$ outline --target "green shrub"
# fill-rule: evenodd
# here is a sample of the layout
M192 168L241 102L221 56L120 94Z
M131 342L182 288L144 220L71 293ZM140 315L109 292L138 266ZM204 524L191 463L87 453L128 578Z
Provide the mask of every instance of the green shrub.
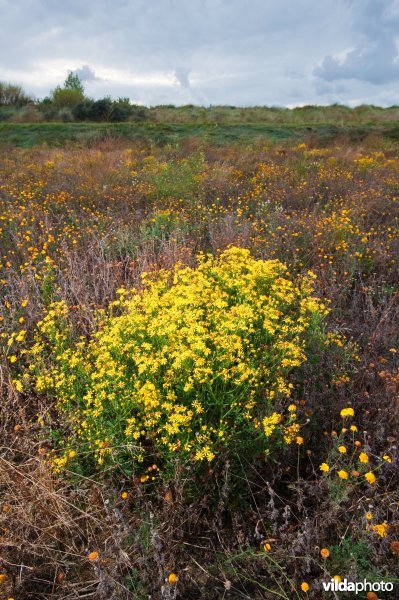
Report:
M60 108L72 108L84 101L84 95L80 90L72 89L62 89L61 87L57 87L52 94L52 100L55 107Z
M61 454L54 454L52 463L56 471L79 461L89 469L104 469L119 466L129 474L137 463L152 464L154 452L167 473L177 461L197 467L211 462L218 456L233 459L238 451L248 461L261 453L272 454L275 449L298 441L300 429L291 397L294 385L290 375L306 361L307 341L314 335L321 336L321 326L326 310L323 304L312 296L312 273L293 282L285 265L276 260L266 261L252 259L248 250L231 247L217 258L201 256L197 269L178 266L171 272L163 271L153 276L143 276L144 290L119 290L119 299L112 304L108 312L99 312L97 330L90 342L74 338L66 304L53 303L38 327L36 343L29 352L30 370L36 392L49 394L54 400L64 428Z

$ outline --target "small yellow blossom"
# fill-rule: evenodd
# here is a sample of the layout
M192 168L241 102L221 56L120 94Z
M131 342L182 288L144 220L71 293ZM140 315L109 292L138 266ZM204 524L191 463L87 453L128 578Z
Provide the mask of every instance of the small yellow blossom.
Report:
M376 478L374 474L370 471L365 474L365 477L369 484L373 485L376 481Z
M388 524L384 521L383 523L374 525L372 526L372 530L376 533L381 537L383 538L387 537Z
M353 417L354 415L354 410L352 407L348 407L341 410L340 414L342 418L351 417L349 416Z
M337 473L340 478L344 480L348 479L348 475L347 471L343 470L339 470Z
M367 513L366 511L365 518L368 520L372 520L372 513L368 511Z
M362 451L359 455L359 460L360 462L365 464L369 462L369 458L367 454L363 452Z
M328 473L330 470L330 468L328 464L324 462L324 463L321 464L319 468L322 472Z
M266 552L272 551L271 550L271 545L269 543L265 543L263 547Z
M347 451L347 448L344 446L342 445L338 447L338 451L343 454L344 453L348 452Z
M392 463L392 458L388 455L384 455L383 458L386 462L391 463Z
M169 584L174 585L177 583L178 579L177 575L174 573L170 573L168 577L168 580Z
M308 583L306 582L302 582L300 588L301 586L301 590L306 593L309 591L310 587Z

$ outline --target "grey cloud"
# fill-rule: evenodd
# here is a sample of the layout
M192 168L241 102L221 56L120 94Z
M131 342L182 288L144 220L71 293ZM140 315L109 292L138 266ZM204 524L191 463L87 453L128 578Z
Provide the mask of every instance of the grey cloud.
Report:
M359 47L349 52L342 62L331 56L327 56L323 61L320 67L315 68L315 75L328 81L332 81L338 79L359 79L374 84L380 84L397 80L399 77L399 65L396 61L397 55L397 51L395 43L393 39L381 39L367 46Z
M398 51L396 43L397 27L399 23L399 0L391 0L384 2L377 0L347 0L347 6L352 10L353 31L356 42L355 47L347 53L342 60L330 54L325 57L319 66L314 69L314 75L326 81L331 81L343 79L354 79L364 81L375 85L393 82L399 79L399 72Z
M175 69L174 74L176 79L178 83L182 88L187 89L190 87L190 82L189 78L190 70L184 67L179 67Z
M0 57L0 78L21 83L27 91L40 97L64 81L69 70L76 73L90 86L90 95L97 98L107 94L130 97L132 101L146 104L171 103L282 104L301 104L323 102L336 95L335 101L353 100L352 83L340 88L333 81L369 81L355 92L368 98L380 93L373 90L383 72L384 81L394 82L397 77L394 42L399 23L399 0L294 0L155 0L93 0L60 2L56 0L0 0L1 18ZM351 51L340 61L336 57L349 47Z
M83 82L98 81L101 79L96 76L94 69L88 65L83 65L83 66L74 70L73 69L73 74L78 76L81 81Z

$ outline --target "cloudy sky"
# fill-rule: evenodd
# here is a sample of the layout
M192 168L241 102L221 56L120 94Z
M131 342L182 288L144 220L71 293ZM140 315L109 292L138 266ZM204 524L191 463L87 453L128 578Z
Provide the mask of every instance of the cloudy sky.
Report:
M0 80L22 84L26 91L41 99L62 82L70 70L77 72L84 83L86 94L94 98L128 96L132 102L150 105L170 103L178 104L283 105L344 103L351 105L370 103L385 106L399 103L399 0L63 0L0 0Z

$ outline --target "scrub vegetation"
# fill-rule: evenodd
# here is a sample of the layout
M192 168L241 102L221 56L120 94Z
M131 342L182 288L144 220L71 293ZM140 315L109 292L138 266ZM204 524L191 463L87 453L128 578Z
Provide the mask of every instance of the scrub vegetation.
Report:
M0 381L2 398L0 420L0 596L17 600L94 598L99 599L329 598L321 583L337 579L397 582L399 545L399 468L398 464L399 340L399 150L395 109L333 107L299 109L166 107L143 109L143 123L13 123L14 116L1 126L0 185Z

